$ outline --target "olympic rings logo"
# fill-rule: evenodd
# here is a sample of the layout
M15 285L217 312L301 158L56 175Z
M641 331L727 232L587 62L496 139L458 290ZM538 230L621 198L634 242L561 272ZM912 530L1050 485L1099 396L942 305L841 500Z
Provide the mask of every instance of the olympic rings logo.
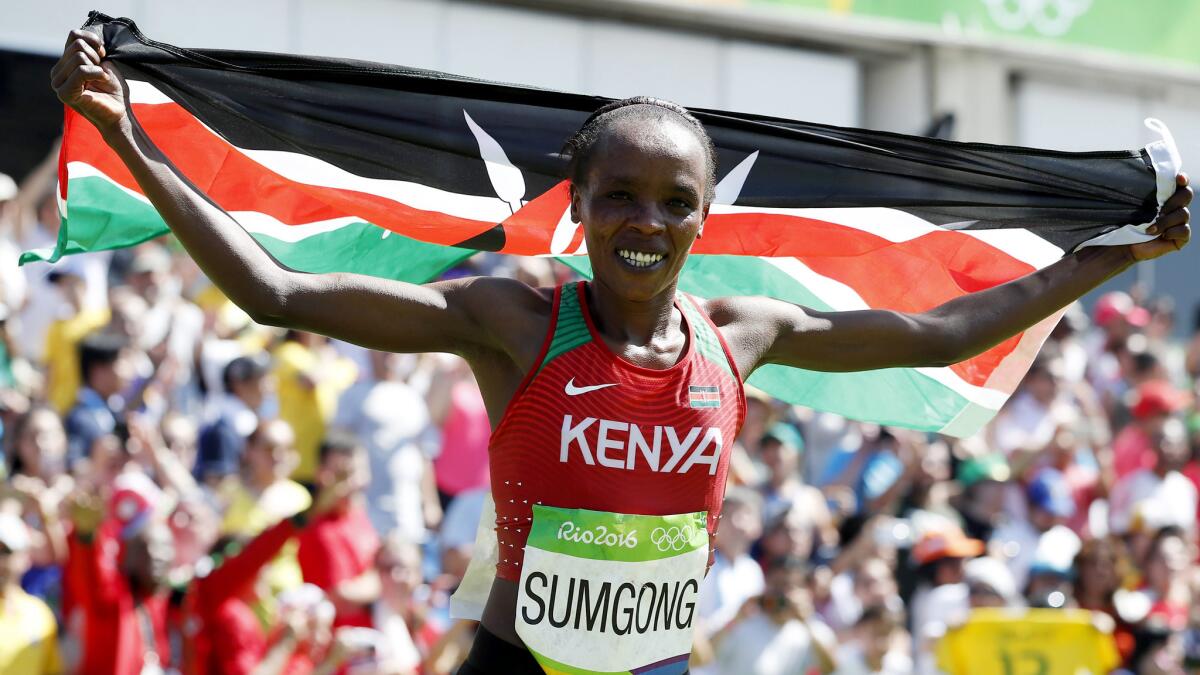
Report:
M693 531L690 527L672 527L667 528L657 527L651 532L650 539L651 543L655 545L660 552L675 551L682 551L692 539Z
M1092 0L982 0L992 19L1000 28L1011 31L1018 31L1031 27L1040 34L1051 37L1057 37L1066 34L1076 20L1091 8Z

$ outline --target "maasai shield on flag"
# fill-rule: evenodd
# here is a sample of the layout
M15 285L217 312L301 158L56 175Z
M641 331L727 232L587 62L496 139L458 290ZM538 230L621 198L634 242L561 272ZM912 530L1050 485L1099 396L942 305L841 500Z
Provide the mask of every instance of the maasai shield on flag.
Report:
M478 80L435 72L349 60L221 50L187 50L149 40L130 21L93 13L86 24L103 33L107 54L129 81L133 112L150 137L194 184L227 211L279 260L292 268L313 272L349 271L424 283L477 251L558 258L586 275L589 269L580 228L569 220L562 144L605 99ZM1180 159L1168 137L1141 150L1077 153L944 141L713 110L694 110L716 141L720 168L715 204L681 279L681 289L705 297L760 293L822 310L877 308L916 312L1023 275L1085 244L1147 240L1140 233L1172 191ZM945 368L896 369L834 374L771 366L761 368L748 381L780 399L860 419L960 435L974 432L994 414L1015 388L1056 319L1051 318L967 361ZM132 245L167 231L118 158L89 123L67 109L60 168L63 223L57 249L27 252L25 260Z

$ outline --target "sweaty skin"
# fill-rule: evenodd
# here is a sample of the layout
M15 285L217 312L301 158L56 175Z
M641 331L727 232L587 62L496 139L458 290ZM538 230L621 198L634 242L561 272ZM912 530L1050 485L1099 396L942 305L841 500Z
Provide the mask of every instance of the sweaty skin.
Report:
M258 322L320 333L382 352L454 352L468 361L481 388L493 429L538 354L551 318L553 289L534 289L510 279L474 278L417 285L355 274L307 274L282 267L240 226L179 173L128 112L127 86L104 54L103 42L91 31L72 31L50 78L59 99L95 125L181 243L213 282ZM1190 239L1188 206L1193 194L1184 175L1151 231L1160 237L1138 245L1084 249L1013 282L959 298L919 314L874 310L834 313L818 312L767 297L710 299L704 308L726 339L741 373L747 377L760 365L772 363L830 372L905 366L944 366L968 358L1027 328L1138 261L1155 258L1183 247ZM615 354L641 367L664 369L677 362L687 343L674 302L679 273L708 213L704 147L684 122L667 116L652 125L615 121L596 144L583 184L571 186L571 217L583 225L594 276L587 300L599 333ZM485 610L482 624L499 637L520 645L513 626L517 585L497 579ZM621 251L664 256L652 265L635 266L622 259Z

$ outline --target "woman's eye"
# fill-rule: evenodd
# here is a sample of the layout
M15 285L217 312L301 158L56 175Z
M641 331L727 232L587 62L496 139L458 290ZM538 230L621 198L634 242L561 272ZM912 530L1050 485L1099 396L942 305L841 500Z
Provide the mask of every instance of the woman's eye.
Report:
M608 194L610 199L625 200L629 199L630 197L629 193L622 191L615 191Z
M686 200L680 199L673 199L668 202L670 206L678 208L682 208L690 210L694 208L692 204Z

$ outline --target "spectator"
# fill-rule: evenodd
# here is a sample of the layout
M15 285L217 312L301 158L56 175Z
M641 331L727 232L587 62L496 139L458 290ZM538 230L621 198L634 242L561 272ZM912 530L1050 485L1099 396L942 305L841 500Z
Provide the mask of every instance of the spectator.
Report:
M906 646L907 635L903 628L904 614L893 605L871 605L866 608L855 626L852 639L837 650L836 659L838 665L834 675L906 675L913 672L913 663Z
M295 434L299 462L291 477L301 483L312 483L315 479L319 462L318 453L329 424L336 414L338 397L354 383L358 371L351 361L337 355L324 336L289 329L284 341L274 352L275 365L274 372L279 403L279 416L291 426Z
M236 357L223 370L224 393L218 400L213 419L200 430L194 474L198 480L214 488L224 479L237 473L247 439L258 426L258 411L263 405L268 367L262 360L249 357Z
M336 609L335 626L371 626L370 605L378 599L381 589L374 563L380 545L379 540L365 512L362 492L368 480L365 452L357 440L344 434L333 433L321 443L316 478L318 491L327 489L334 484L345 484L351 487L325 512L314 520L299 537L298 558L304 579L325 591Z
M83 383L74 406L67 415L64 424L68 440L68 467L81 460L91 458L96 442L103 437L116 431L118 419L125 403L117 398L128 387L131 377L127 340L108 334L95 334L83 340L79 345L80 367Z
M273 525L308 509L312 502L309 491L287 477L297 461L291 429L281 419L261 422L248 439L241 463L240 479L228 498L221 529L222 536L239 540L246 540L259 534ZM298 544L293 540L283 545L279 553L264 570L261 580L265 583L265 592L259 598L257 606L261 616L268 617L273 614L275 597L281 592L298 587L304 582L297 558Z
M170 531L162 520L162 494L143 473L126 473L117 483L109 508L112 518L102 523L105 511L100 500L91 494L77 493L68 506L74 528L68 572L77 580L71 587L81 595L76 600L84 613L86 630L81 672L137 675L166 667L171 657L166 628L167 610L166 575L174 554Z
M442 429L442 445L433 465L440 502L444 510L458 494L489 486L488 459L488 444L491 433L491 425L482 396L471 372L464 361L454 358L445 364L434 380L429 396L430 412L435 424Z
M1018 608L1024 604L1013 577L1007 566L997 558L984 556L970 560L964 566L964 580L967 586L969 608L974 609L987 607L1000 608Z
M1175 418L1165 422L1151 442L1154 450L1154 460L1151 468L1142 468L1129 473L1114 486L1110 499L1110 528L1113 533L1126 534L1135 524L1135 520L1147 521L1158 527L1172 525L1194 533L1197 510L1197 489L1193 482L1181 473L1191 455L1184 424Z
M795 502L802 499L807 487L802 480L799 472L800 456L804 446L803 438L794 426L785 422L780 422L771 426L760 440L758 456L767 472L761 488L763 505L762 510L764 519L769 521L790 508Z
M25 593L18 582L29 563L28 554L30 541L23 522L12 513L0 512L0 637L0 675L26 675L57 674L63 672L59 651L56 622L53 614L43 601Z
M1136 607L1146 607L1144 622L1166 626L1174 631L1183 630L1189 619L1188 612L1193 600L1187 576L1190 562L1195 559L1195 554L1190 549L1185 533L1178 527L1165 527L1155 534L1139 568L1143 571L1143 581L1135 596L1137 600L1130 604Z
M407 674L418 672L445 631L430 618L428 605L429 587L422 583L422 550L415 544L404 540L394 532L385 539L376 558L376 567L380 576L382 589L380 601L375 604L373 617L375 627L383 633L389 647L386 663L390 672Z
M1113 442L1113 468L1117 481L1140 469L1153 469L1156 459L1153 440L1159 436L1166 421L1174 414L1184 409L1190 400L1187 394L1176 389L1166 381L1150 381L1141 385L1137 390L1133 400L1132 412L1133 420L1121 430Z
M986 542L991 539L995 530L1002 522L1005 512L1005 496L1011 473L1007 460L1002 453L990 453L968 459L958 466L957 479L963 491L952 502L963 519L965 534Z
M129 287L144 301L146 308L139 328L137 346L148 353L154 354L159 362L157 378L173 408L181 411L194 412L198 407L198 390L191 376L196 353L203 331L204 318L201 309L181 297L180 279L171 274L171 259L164 246L156 242L148 242L135 249L126 276Z
M1078 536L1065 526L1066 520L1074 514L1075 505L1064 477L1057 469L1047 467L1038 471L1025 489L1027 517L1010 519L994 531L990 542L1004 557L1019 588L1024 588L1028 580L1029 571L1035 560L1042 539L1053 540L1069 561L1081 545Z
M1115 537L1092 539L1084 542L1072 565L1074 585L1073 592L1076 604L1080 608L1104 614L1114 622L1114 639L1123 664L1129 661L1134 649L1133 627L1117 611L1115 599L1125 580L1132 572L1125 545Z
M47 328L44 356L47 374L46 395L51 405L61 414L66 413L74 403L81 384L79 344L87 335L103 327L109 322L110 314L106 307L96 307L88 308L85 304L86 289L79 260L70 259L51 272L46 278L58 287L64 300L62 315L55 318Z
M757 493L746 488L731 488L726 492L722 514L722 524L715 542L714 562L702 584L698 608L701 630L710 635L724 627L738 612L746 601L762 594L764 583L762 569L749 555L750 546L762 534L761 501Z
M918 587L911 600L912 629L914 645L914 659L917 673L934 673L933 648L944 634L948 625L965 619L969 604L964 562L983 554L985 547L982 541L967 538L958 528L947 526L942 529L927 532L918 540L911 553L911 559L917 566Z
M369 353L370 372L341 396L335 425L360 437L366 447L370 466L371 481L366 490L368 514L381 537L397 530L406 541L424 542L428 530L436 528L442 515L435 484L431 456L437 450L433 446L436 437L425 401L418 391L399 379L397 371L398 355L374 351Z
M782 675L786 673L802 673L814 670L824 673L834 672L836 665L832 656L835 640L832 631L813 617L811 594L806 587L807 565L801 558L785 557L769 562L765 575L764 593L757 604L746 604L745 610L712 638L716 648L716 662L721 672L751 675Z

